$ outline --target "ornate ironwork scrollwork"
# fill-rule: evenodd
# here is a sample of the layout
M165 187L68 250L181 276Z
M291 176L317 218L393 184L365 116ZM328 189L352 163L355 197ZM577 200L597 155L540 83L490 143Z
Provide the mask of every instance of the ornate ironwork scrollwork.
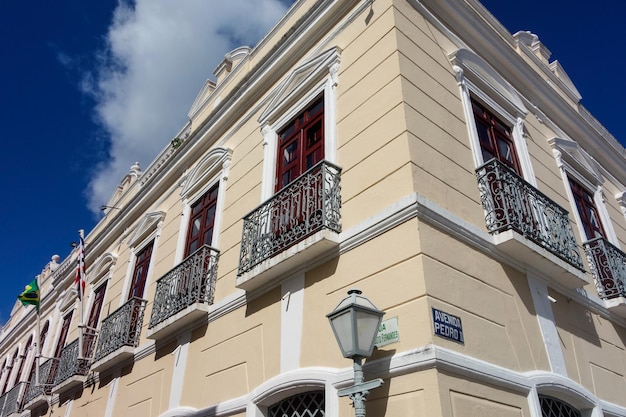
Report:
M486 226L490 233L495 234L508 230L514 230L580 270L584 270L582 259L573 232L567 211L542 193L504 164L496 159L492 159L476 170L482 205L486 213L485 218Z
M626 298L626 253L625 253L602 237L600 237L587 241L583 245L590 267L591 272L594 277L597 290L600 297L604 299L611 299L621 296Z
M2 416L8 416L11 414L22 411L23 402L25 389L28 385L28 382L20 382L14 386L11 390L6 393L5 397L4 408L0 407L0 410L2 410Z
M194 303L212 304L214 295L219 255L219 251L205 244L157 281L157 287L150 320L148 328L152 328L172 316Z
M244 217L238 275L245 273L261 262L285 250L316 232L326 229L341 233L341 223L340 168L326 161L321 161L256 209Z
M99 334L97 347L94 360L97 361L125 346L136 347L139 341L145 308L146 300L135 297L133 297L102 321L101 329Z
M25 396L25 403L29 402L41 395L50 395L52 386L55 379L59 361L59 358L50 358L41 365L39 369L39 381L36 381L36 373L32 373Z
M92 356L95 339L95 334L88 332L83 335L83 358L79 358L79 339L75 340L63 348L60 359L57 373L54 384L57 385L74 376L85 376L88 374L91 363L90 357Z

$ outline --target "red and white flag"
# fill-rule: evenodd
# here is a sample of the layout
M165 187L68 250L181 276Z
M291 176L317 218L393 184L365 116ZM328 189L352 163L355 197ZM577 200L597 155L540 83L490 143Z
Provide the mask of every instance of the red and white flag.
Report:
M76 275L75 279L76 289L78 294L78 298L82 300L82 296L84 292L85 288L85 256L84 233L82 229L79 232L79 236L78 253Z

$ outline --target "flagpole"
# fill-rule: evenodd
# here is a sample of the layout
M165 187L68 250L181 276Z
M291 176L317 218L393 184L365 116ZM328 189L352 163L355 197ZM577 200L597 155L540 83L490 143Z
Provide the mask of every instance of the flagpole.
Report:
M41 340L40 317L40 307L38 304L36 307L36 342L37 350L36 348L35 369L35 385L41 385L40 380L40 372L41 346ZM37 282L37 286L39 289L38 277L36 277Z
M80 241L78 259L78 285L79 315L79 338L78 355L79 359L83 359L84 355L83 348L83 334L84 328L83 305L83 284L85 281L84 273L85 275L84 266L84 230L80 228L79 233Z

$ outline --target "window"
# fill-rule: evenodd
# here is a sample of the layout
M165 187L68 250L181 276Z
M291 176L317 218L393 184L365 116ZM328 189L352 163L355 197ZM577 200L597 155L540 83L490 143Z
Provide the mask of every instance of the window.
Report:
M184 258L185 258L193 253L203 245L211 245L214 230L219 190L219 184L216 184L205 194L200 198L191 206L191 210L187 235L187 241Z
M290 73L268 96L268 103L258 120L264 140L263 178L261 194L261 201L265 201L307 170L323 159L332 163L337 163L336 146L336 87L339 81L340 49L332 48L304 62Z
M66 341L67 336L69 329L72 317L72 311L64 317L62 326L60 331L56 348L53 357L57 359L61 357L61 353Z
M128 296L128 300L134 297L142 298L144 293L151 257L154 242L151 242L143 248L137 255L133 272L131 285Z
M6 369L6 376L1 394L2 394L6 393L8 386L10 376L13 368L13 364L18 354L18 350L16 350L10 360L8 361Z
M91 357L92 351L95 346L96 331L104 299L106 287L106 283L96 289L94 293L93 302L90 311L86 329L85 330L83 341L83 355L86 357Z
M312 392L296 395L285 399L274 405L269 408L269 417L325 417L325 399L323 390L317 392Z
M282 128L278 135L277 175L276 176L275 191L278 191L319 162L324 158L324 101L323 96L316 100L292 121Z
M581 413L573 407L565 402L555 398L547 396L541 396L540 394L539 399L540 405L541 407L542 417L581 417Z
M17 372L15 376L14 382L13 385L14 386L20 382L20 377L23 369L24 363L28 354L28 352L32 343L32 336L30 336L26 344L21 356L19 360L19 364Z
M598 237L606 237L600 218L598 211L594 202L593 196L579 183L569 178L569 182L578 213L579 214L582 227L588 240Z
M40 333L40 338L38 347L33 358L30 370L29 379L28 379L31 383L35 382L36 368L39 364L37 360L37 355L43 352L43 348L49 328L49 321L46 322ZM24 399L28 397L27 390L24 395ZM30 389L30 384L26 389L26 390Z
M495 158L505 164L522 177L522 173L517 155L511 130L508 126L494 115L485 107L472 98L472 106L476 128L482 154L483 163Z

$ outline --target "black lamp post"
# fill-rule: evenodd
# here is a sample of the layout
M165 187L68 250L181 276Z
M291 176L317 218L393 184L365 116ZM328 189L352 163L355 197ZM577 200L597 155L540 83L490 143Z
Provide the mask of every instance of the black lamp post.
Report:
M353 359L354 365L354 384L350 387L345 388L338 391L338 396L348 396L353 401L356 417L365 417L365 400L370 390L379 387L384 382L380 378L364 383L362 360L372 354L376 337L384 312L378 310L368 298L361 296L362 292L355 289L348 291L348 296L342 300L332 312L327 315L334 334L344 357Z

